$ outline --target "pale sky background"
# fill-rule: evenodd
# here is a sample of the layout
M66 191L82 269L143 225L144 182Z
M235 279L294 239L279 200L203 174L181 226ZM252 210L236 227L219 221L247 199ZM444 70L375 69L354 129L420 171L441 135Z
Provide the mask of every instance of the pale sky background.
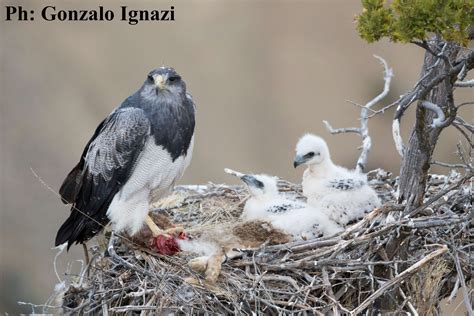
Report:
M1 98L0 120L0 246L0 312L30 311L15 304L17 300L43 303L52 291L56 281L52 267L55 251L51 250L57 229L68 215L69 209L62 205L57 196L42 185L33 175L31 168L49 185L57 191L65 176L75 164L98 123L128 96L140 87L148 71L164 64L175 67L183 77L198 107L195 151L191 166L180 183L237 183L223 172L223 168L229 167L246 172L265 172L298 182L303 169L294 170L292 166L295 142L303 133L312 132L327 138L335 162L348 167L355 166L360 140L356 135L330 136L325 130L321 120L329 120L334 127L347 127L358 124L358 109L344 100L365 103L380 92L383 86L382 66L371 55L376 54L385 58L395 73L390 94L377 108L387 104L412 87L418 78L423 56L421 49L411 45L392 44L385 41L370 45L358 38L353 17L362 9L358 0L276 1L101 1L102 5L119 13L120 5L150 9L175 7L176 22L143 22L133 27L124 22L41 22L39 15L42 5L55 5L59 8L94 9L99 5L94 1L54 1L2 1L1 11L7 3L37 10L35 22L1 22L0 94ZM392 111L371 120L369 124L373 143L368 169L380 167L398 173L400 160L391 137ZM447 128L434 155L437 160L456 162L455 145L459 137L454 129ZM74 247L61 261L63 271L67 261L82 257L82 247ZM406 142L413 120L413 109L402 122L403 136ZM467 90L456 92L456 103L472 99ZM462 115L472 121L472 108L464 107Z

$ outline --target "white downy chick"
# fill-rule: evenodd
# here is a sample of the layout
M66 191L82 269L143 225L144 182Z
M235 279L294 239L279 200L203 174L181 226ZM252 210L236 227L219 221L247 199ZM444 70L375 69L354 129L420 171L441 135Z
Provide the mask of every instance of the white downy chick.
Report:
M276 177L265 175L256 175L244 174L227 169L227 173L237 176L245 183L249 191L250 196L245 205L241 218L244 220L259 219L268 221L275 227L291 235L296 239L302 238L307 239L324 236L330 236L342 231L342 227L330 219L325 212L300 201L292 200L282 195L278 190Z
M205 230L197 240L178 240L181 250L199 254L202 256L192 259L188 265L195 271L204 273L207 282L215 283L220 275L223 261L227 258L233 258L241 253L236 249L242 249L250 247L257 247L266 242L279 244L288 242L292 240L307 239L323 236L330 236L345 230L329 218L325 213L304 203L286 198L278 192L277 178L266 175L247 175L226 168L226 172L240 178L247 186L250 196L245 205L240 221L215 226L211 229ZM199 284L195 279L191 278L189 282Z
M339 224L344 226L351 222L362 218L367 213L380 206L381 202L376 193L368 184L366 175L355 170L349 170L343 167L336 165L332 162L327 144L322 138L311 134L305 134L298 142L296 148L296 155L294 161L295 168L303 164L307 166L303 176L302 186L304 195L308 198L308 204L321 209L333 220Z

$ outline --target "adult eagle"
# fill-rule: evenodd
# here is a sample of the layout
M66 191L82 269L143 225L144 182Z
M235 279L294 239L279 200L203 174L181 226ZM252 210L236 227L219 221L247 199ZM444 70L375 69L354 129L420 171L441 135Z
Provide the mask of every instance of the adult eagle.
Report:
M180 75L172 68L162 67L150 72L139 90L129 97L100 124L85 148L78 163L67 176L60 189L61 200L66 204L72 204L70 216L59 229L55 242L56 246L68 242L67 249L74 243L83 243L93 237L110 221L115 232L125 231L131 235L137 233L146 222L155 235L162 233L148 215L149 205L152 200L162 197L183 174L191 160L194 138L195 116L195 106L190 95L186 91L186 86Z

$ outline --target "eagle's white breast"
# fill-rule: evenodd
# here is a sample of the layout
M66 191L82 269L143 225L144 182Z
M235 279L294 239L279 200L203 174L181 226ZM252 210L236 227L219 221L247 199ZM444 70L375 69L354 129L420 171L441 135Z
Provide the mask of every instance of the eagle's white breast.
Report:
M126 230L132 235L138 232L142 228L145 218L148 213L150 201L163 197L172 188L177 180L181 177L191 161L194 142L194 136L192 137L186 156L179 156L174 162L169 153L164 147L156 145L153 137L150 137L146 143L142 152L137 161L131 176L122 188L115 196L107 212L107 214L112 224L112 228L117 232Z

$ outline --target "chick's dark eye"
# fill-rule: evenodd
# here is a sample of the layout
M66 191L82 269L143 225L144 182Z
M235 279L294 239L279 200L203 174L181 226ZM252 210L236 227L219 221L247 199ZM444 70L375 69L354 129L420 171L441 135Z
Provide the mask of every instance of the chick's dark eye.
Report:
M155 81L154 80L152 75L148 75L147 80L151 82Z
M171 76L173 77L169 77L168 80L170 82L175 82L179 80L181 78L178 76Z

